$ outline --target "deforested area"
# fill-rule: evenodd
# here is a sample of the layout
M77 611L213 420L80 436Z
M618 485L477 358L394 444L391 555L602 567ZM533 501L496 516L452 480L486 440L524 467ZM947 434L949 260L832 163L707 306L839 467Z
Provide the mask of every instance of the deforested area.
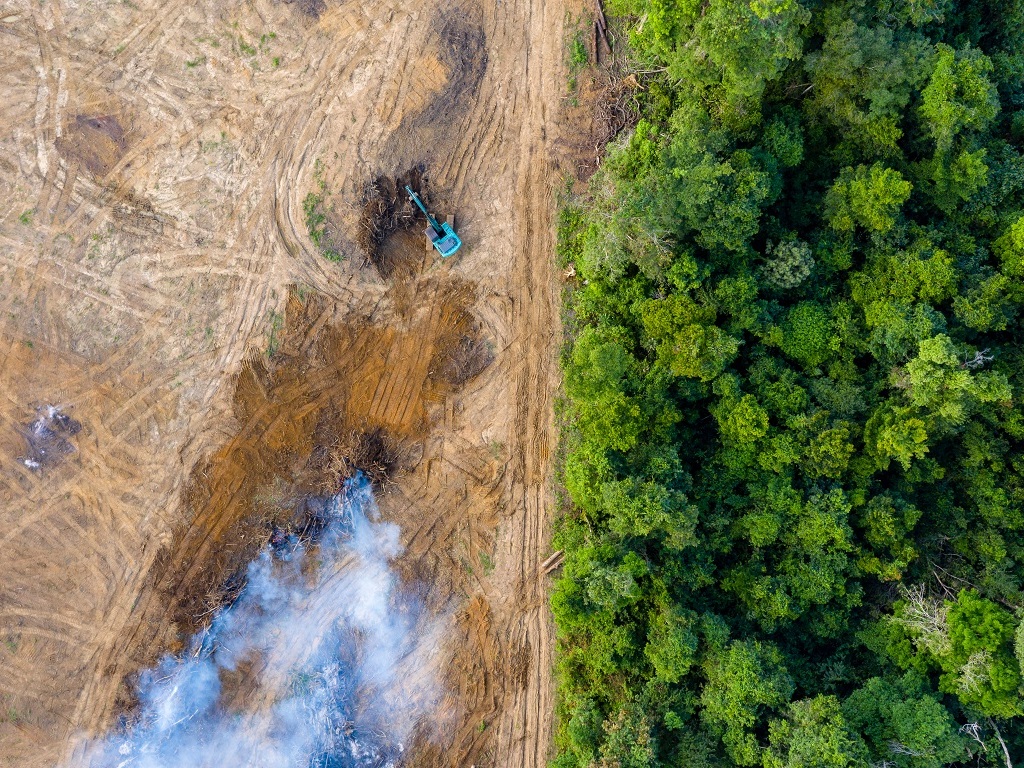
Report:
M549 495L560 333L555 248L555 195L561 177L549 150L561 137L565 4L551 1L157 0L13 2L0 11L0 114L0 584L0 766L23 768L350 768L542 766L552 748L553 629L548 602L551 506Z
M605 7L616 46L638 79L639 120L611 143L596 175L563 196L559 250L566 286L561 478L568 496L554 539L566 558L552 600L558 630L556 759L558 768L700 766L935 768L960 765L1011 768L1024 760L1024 364L1019 327L1024 293L1024 8L1019 2L723 0L608 0Z

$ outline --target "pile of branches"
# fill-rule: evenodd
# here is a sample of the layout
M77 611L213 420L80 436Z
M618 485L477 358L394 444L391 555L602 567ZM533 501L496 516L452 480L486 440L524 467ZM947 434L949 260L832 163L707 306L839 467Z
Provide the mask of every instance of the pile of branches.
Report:
M466 334L461 336L451 349L442 356L437 366L436 372L432 370L432 375L453 386L461 386L483 372L494 361L494 353L490 344L480 336Z
M640 115L640 106L637 94L641 87L636 74L632 73L625 76L618 72L605 72L602 81L597 84L597 97L594 110L594 121L596 128L595 138L602 147L612 141L624 130L632 128L638 122Z
M359 244L365 255L366 263L373 264L383 278L389 277L394 267L388 260L382 246L387 237L397 231L410 229L416 224L417 212L409 201L404 190L406 184L422 195L422 168L414 168L396 178L380 176L368 183L364 191L364 203L361 218L361 227L358 238Z
M384 428L377 427L367 430L355 430L327 451L323 465L324 481L319 490L327 495L339 492L346 480L360 472L365 475L377 491L387 491L392 485L402 466L402 452L399 444Z

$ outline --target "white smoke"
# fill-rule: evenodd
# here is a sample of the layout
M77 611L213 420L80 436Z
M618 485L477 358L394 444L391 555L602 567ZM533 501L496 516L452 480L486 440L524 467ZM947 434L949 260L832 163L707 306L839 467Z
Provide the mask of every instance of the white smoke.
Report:
M416 601L403 593L388 562L400 552L397 526L372 521L377 515L370 486L358 477L326 505L326 525L314 546L292 542L275 550L268 546L249 567L245 585L236 601L222 611L182 656L167 657L141 676L139 718L124 730L88 744L74 764L105 768L338 768L397 765L418 720L438 699L430 671L440 628L424 618Z

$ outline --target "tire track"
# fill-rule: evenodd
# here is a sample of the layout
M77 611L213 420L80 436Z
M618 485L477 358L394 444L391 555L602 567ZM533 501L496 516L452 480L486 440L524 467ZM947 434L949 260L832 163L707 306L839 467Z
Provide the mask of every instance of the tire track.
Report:
M0 519L16 557L0 552L1 589L18 590L26 640L16 653L0 650L1 694L40 713L33 750L23 738L0 755L33 755L19 766L53 765L55 751L74 749L73 731L106 727L139 644L168 642L172 628L144 623L161 608L148 580L160 541L178 518L178 497L186 471L233 430L228 382L242 360L261 344L270 311L281 309L286 283L298 280L387 323L394 320L384 285L353 264L329 265L310 247L301 209L316 158L326 162L341 205L352 204L362 181L397 161L380 151L407 114L427 110L437 86L431 71L414 69L434 56L428 34L434 3L376 4L352 2L330 8L319 23L297 21L293 8L263 0L165 4L140 0L140 10L119 8L110 23L84 5L72 14L36 8L14 34L15 62L31 62L23 106L4 108L22 138L13 147L48 166L27 175L0 165L0 182L15 181L27 203L41 210L35 226L17 229L0 220L7 252L0 257L4 278L0 428L24 423L27 402L60 395L86 424L75 457L45 476L14 465L16 440L0 437ZM433 569L462 571L459 559L493 551L496 571L466 576L474 597L455 641L479 656L456 686L470 706L452 727L453 748L437 764L461 764L542 765L548 744L550 630L534 565L544 553L548 505L545 482L553 367L547 362L557 318L550 278L550 175L544 159L545 102L558 103L562 6L540 0L505 0L494 6L465 0L467 10L480 6L491 59L475 100L447 126L431 125L394 141L412 156L436 146L433 178L458 204L469 247L459 262L434 268L439 276L479 281L485 304L475 314L500 344L499 361L453 405L444 404L444 432L426 439L423 463L405 494L392 497L403 519L415 518L404 537ZM137 127L126 151L101 179L79 171L55 152L52 143L61 126L63 92L69 93L69 110L106 110L115 91ZM282 67L202 44L209 61L192 71L184 66L202 36L222 33L234 18L243 32L274 29ZM384 382L376 408L409 420L414 381L397 378ZM113 209L132 196L151 202L163 232L115 219ZM64 595L48 575L56 561L80 588ZM106 261L92 263L86 258L91 235L103 236ZM396 350L428 367L430 349ZM211 328L208 341L185 338L186 328ZM448 322L434 306L422 322ZM435 302L436 294L426 290L415 301ZM334 321L325 310L315 326ZM498 454L514 458L505 471ZM494 726L478 733L481 717Z

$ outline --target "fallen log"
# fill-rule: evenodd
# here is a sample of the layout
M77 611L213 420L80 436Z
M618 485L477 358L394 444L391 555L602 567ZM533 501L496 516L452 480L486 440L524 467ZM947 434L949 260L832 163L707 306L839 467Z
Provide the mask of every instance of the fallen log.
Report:
M564 558L564 550L558 550L551 555L541 563L540 570L543 574L547 575L562 565Z

